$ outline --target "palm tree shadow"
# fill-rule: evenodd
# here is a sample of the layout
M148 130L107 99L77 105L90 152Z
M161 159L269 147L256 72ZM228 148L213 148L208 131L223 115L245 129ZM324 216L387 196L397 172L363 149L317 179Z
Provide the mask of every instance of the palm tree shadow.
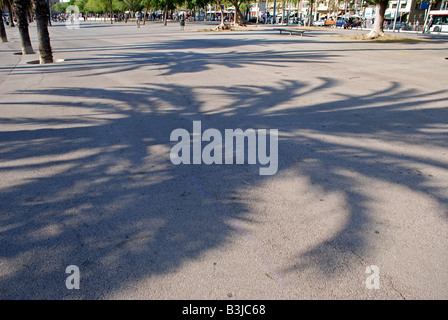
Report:
M392 182L396 172L407 170L409 162L443 168L446 162L420 158L411 154L403 155L362 143L363 138L386 142L395 135L417 134L436 147L447 148L446 133L423 133L422 129L446 124L447 108L412 108L412 102L403 102L419 96L416 106L448 100L442 91L423 96L416 90L410 91L393 82L386 90L364 95L346 95L327 103L280 107L337 85L337 80L322 77L320 85L314 86L298 81L280 81L274 86L255 85L242 87L169 85L147 84L138 87L109 89L75 88L19 91L21 101L15 105L45 108L63 106L78 109L89 116L47 119L0 119L3 125L27 124L37 129L0 132L2 165L0 171L7 187L0 194L2 235L0 239L0 255L6 266L0 285L3 299L106 298L113 292L132 287L140 280L150 277L178 272L183 265L225 244L240 232L231 221L239 220L254 223L246 216L250 209L239 197L248 181L259 186L265 178L258 176L258 168L248 164L236 166L173 165L169 158L171 132L177 128L191 129L191 119L201 120L204 128L211 127L222 131L227 128L279 128L279 174L298 167L313 185L320 185L325 194L342 190L346 195L348 216L345 226L328 241L318 243L309 252L291 258L291 265L282 269L285 273L312 268L328 276L334 274L338 251L348 250L362 255L368 252L371 239L364 231L371 222L368 205L371 200L356 188L356 181L340 172L353 171L369 178ZM438 188L427 186L428 176L413 175L400 182L410 189L430 194L440 205L446 205L448 199ZM65 267L72 264L80 266L85 290L70 292L64 287ZM210 113L201 101L202 90L210 90L231 101ZM416 128L403 127L403 117L432 113L438 116L423 117ZM317 159L311 165L299 160L309 158ZM385 168L382 159L395 159ZM37 94L45 103L31 101ZM98 104L97 97L105 97Z
M89 54L78 57L65 57L65 49L55 50L55 54L60 54L64 57L65 61L61 63L44 66L38 65L20 65L15 67L15 71L23 75L40 73L74 73L81 72L81 77L88 77L110 73L118 73L137 70L158 70L160 76L187 73L197 73L212 69L216 66L225 66L229 68L243 68L250 65L259 66L266 66L285 67L285 63L299 64L304 63L324 63L339 55L323 52L308 52L264 50L259 52L236 50L235 48L253 45L261 46L274 43L272 41L253 39L228 39L217 41L206 41L202 39L192 39L188 40L172 40L157 44L117 45L111 45L103 47L90 47L70 48L70 52ZM200 49L219 48L223 52L208 52ZM275 42L281 44L289 42L282 40ZM0 67L0 71L4 69L9 71L8 67Z

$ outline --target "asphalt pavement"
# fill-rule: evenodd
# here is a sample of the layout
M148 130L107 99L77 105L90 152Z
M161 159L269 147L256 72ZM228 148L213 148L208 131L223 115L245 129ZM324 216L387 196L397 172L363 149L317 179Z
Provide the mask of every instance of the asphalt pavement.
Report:
M131 23L81 23L80 29L70 29L60 22L49 28L56 63L47 65L30 64L38 55L18 55L21 46L16 28L7 28L9 42L0 45L0 299L395 299L448 299L448 293L448 59L448 38L441 35L405 35L421 41L379 42L354 41L339 35L362 34L361 30L310 28L303 37L286 35L264 26L226 32L207 32L214 24L188 23L182 32L178 23L149 22L139 28ZM201 121L202 130L250 129L278 129L278 171L273 175L259 176L260 164L172 164L169 151L176 144L169 138L174 129L193 130L193 121ZM69 289L66 282L74 275L65 271L68 266L79 267L79 289ZM34 49L39 50L34 22L29 27Z

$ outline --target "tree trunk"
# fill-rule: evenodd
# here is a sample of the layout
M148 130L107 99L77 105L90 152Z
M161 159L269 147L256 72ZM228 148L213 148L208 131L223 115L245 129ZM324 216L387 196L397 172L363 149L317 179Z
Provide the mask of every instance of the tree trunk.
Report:
M234 5L235 9L234 25L244 25L246 21L242 13L241 14L240 5L241 5L240 1L236 0L232 0L231 3Z
M313 1L310 1L309 4L309 15L307 23L308 26L311 26L312 24L312 17L313 5Z
M267 24L269 9L269 0L266 0L265 9L265 17L264 24Z
M52 18L51 13L50 0L46 0L48 8L49 13L48 16L48 22L49 26L52 26Z
M379 37L384 35L384 31L383 28L385 12L388 6L389 0L376 0L376 14L373 29L367 34L365 36L366 39L375 39Z
M224 8L220 6L222 5L219 3L221 15L220 19L221 19L220 25L223 29L225 27L224 14Z
M52 51L48 29L48 19L49 11L48 6L45 0L33 0L34 8L36 16L37 32L39 44L40 59L40 64L53 63L53 58Z
M432 2L430 2L429 7L427 10L427 15L425 16L424 27L423 25L422 33L425 33L428 25L428 19L430 15L431 10ZM428 32L429 34L429 29Z
M27 0L14 0L14 13L17 19L19 32L21 40L22 50L22 55L28 54L32 54L34 53L31 42L29 34L28 26L27 13L27 7L29 3Z
M3 12L0 6L0 35L2 42L7 42L7 36L5 26L3 20Z
M30 6L27 11L28 24L29 23L35 22L33 21L32 10Z
M282 5L282 25L284 25L285 11L285 0L283 0Z
M143 25L147 24L146 23L146 17L148 13L149 5L145 8L145 12L143 21Z
M167 26L168 12L169 4L169 0L167 0L166 3L164 15L164 26Z
M230 29L228 25L225 24L224 17L224 9L222 5L221 7L221 1L219 1L217 2L220 9L220 20L221 20L219 25L214 29L217 30L225 30Z
M13 16L13 10L11 4L11 2L8 2L7 4L9 15L9 23L10 27L15 27Z
M299 22L301 20L301 16L302 10L301 12L302 6L302 0L298 0L300 1L297 1L297 24L300 25Z

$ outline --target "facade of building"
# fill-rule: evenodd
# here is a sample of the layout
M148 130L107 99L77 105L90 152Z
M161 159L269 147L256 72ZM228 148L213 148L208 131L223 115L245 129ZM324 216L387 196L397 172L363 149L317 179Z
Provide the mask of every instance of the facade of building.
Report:
M385 18L388 20L395 20L395 15L397 15L397 21L406 23L414 24L418 22L421 26L424 22L427 9L421 9L421 1L415 0L394 0L389 2L389 7L386 11ZM439 0L431 5L431 10L442 10L448 6L448 0Z
M316 1L312 0L304 0L295 2L291 1L285 1L279 0L274 2L274 0L262 1L262 0L253 4L251 11L253 16L256 16L257 12L264 12L266 7L271 17L274 13L274 8L275 6L276 15L283 15L283 3L285 7L285 15L298 15L301 17L305 17L310 15L310 10L313 20L317 20L331 17L336 18L342 15L349 15L360 14L363 9L367 7L365 0L329 0L317 1L317 7L316 5Z
M341 16L356 16L368 19L373 19L375 15L375 5L368 4L365 0L305 0L293 2L294 1L270 0L265 1L260 0L252 4L251 12L251 16L255 17L258 13L266 11L272 16L274 13L274 5L277 17L283 14L283 3L285 6L285 16L296 15L303 17L308 17L312 9L311 17L315 20L332 17L334 19ZM397 14L397 21L405 23L424 23L426 9L420 9L420 0L391 0L385 15L386 20L393 21ZM448 0L437 0L432 6L432 10L439 10L448 9Z
M370 25L375 17L376 6L364 0L304 0L300 1L284 0L259 0L251 3L251 6L247 14L252 21L257 21L268 13L269 17L273 17L275 13L277 23L281 21L283 15L291 21L303 20L310 16L310 10L313 22L323 19L331 19L336 20L340 17L356 17L366 21ZM391 0L385 14L386 21L390 23L394 21L397 14L397 22L423 26L426 13L426 9L420 9L420 4L421 0ZM438 0L432 5L431 10L439 10L448 9L448 0ZM207 14L219 14L219 9L215 6L209 5L207 9ZM234 14L234 6L224 8L226 13Z
M386 20L395 20L395 16L397 16L396 21L406 23L424 23L425 11L424 9L420 9L420 4L415 0L397 0L389 2L389 7L386 11L385 16Z

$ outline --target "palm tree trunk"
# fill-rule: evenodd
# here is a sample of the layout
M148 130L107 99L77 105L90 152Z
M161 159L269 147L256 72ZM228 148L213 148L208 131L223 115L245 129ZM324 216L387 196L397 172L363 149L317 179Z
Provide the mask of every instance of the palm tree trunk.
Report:
M15 27L13 16L12 3L10 0L8 3L7 1L7 6L9 14L9 26L11 27Z
M384 18L385 12L388 6L389 0L375 0L376 4L376 14L373 29L366 35L364 36L368 39L374 39L379 37L380 36L384 35L383 26L384 22Z
M237 0L233 0L230 2L234 5L235 9L234 25L239 26L237 25L242 25L246 23L246 21L240 9L241 2Z
M228 26L225 25L224 16L224 6L221 5L221 0L218 0L217 3L219 7L220 11L220 24L214 29L217 30L222 30L229 29Z
M109 1L110 7L110 23L113 24L112 9L113 11L113 0L111 0Z
M2 42L7 42L7 36L5 26L3 20L3 12L0 6L0 35Z
M224 10L223 5L222 7L220 2L219 1L220 13L221 13L220 16L220 26L223 28L225 25L224 14Z
M310 26L312 25L312 17L313 5L313 1L310 1L309 4L309 17L307 23L308 21L307 25Z
M52 26L52 18L51 13L50 0L46 0L49 12L48 17L48 22L49 26Z
M285 0L283 0L282 3L282 25L284 24L285 12Z
M168 12L169 4L169 0L167 0L166 3L166 5L164 15L164 26L167 26Z
M29 54L33 54L34 52L32 47L28 29L27 8L30 3L26 0L14 0L14 13L17 19L19 32L21 40L22 50L22 55Z
M27 13L28 23L30 23L34 22L33 19L33 17L31 7L28 7Z
M145 12L143 21L143 25L147 24L146 23L146 17L148 13L149 5L145 8Z
M33 0L34 8L36 16L37 32L39 44L40 59L40 64L53 63L53 58L52 51L48 29L48 20L49 10L47 4L45 0Z

